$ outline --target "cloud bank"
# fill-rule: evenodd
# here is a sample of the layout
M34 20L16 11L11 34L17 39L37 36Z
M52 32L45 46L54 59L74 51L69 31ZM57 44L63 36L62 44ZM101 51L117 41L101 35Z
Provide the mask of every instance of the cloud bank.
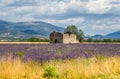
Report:
M73 24L84 30L86 34L92 35L97 34L106 34L115 31L120 30L120 0L0 0L0 19L2 20L13 21L43 21L54 24L58 26L65 27L71 24Z

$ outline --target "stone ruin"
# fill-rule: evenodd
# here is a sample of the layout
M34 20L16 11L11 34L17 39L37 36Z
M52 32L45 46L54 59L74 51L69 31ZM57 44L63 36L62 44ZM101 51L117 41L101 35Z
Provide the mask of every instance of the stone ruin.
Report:
M55 31L51 33L50 36L50 43L63 43L63 34L59 32L55 32Z
M50 43L78 43L78 42L77 38L75 34L64 34L59 32L55 32L55 31L51 33L50 36Z

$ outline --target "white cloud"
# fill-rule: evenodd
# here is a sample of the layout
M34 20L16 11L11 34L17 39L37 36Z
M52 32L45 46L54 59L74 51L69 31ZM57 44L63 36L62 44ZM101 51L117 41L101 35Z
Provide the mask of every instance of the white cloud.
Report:
M5 5L13 3L15 1L13 0L1 0L2 5L3 4L7 4Z
M88 12L92 13L96 13L101 14L105 13L111 9L111 6L107 0L92 0L88 3L87 8L88 8Z
M20 6L22 7L17 7L11 10L15 13L22 13L20 12L24 13L28 12L32 12L33 9L32 6Z
M77 0L72 0L68 2L62 1L58 2L54 2L48 3L46 5L38 6L34 7L37 14L38 13L44 15L50 15L63 14L63 15L69 12L75 11L76 12L81 12L82 8L83 10L84 4L83 3Z
M2 16L6 16L8 14L5 12L0 12L1 17Z
M66 4L63 2L58 3L56 2L52 2L54 3L44 5L42 6L36 6L35 5L34 10L37 14L48 15L61 14L66 12Z
M43 21L57 25L57 26L66 27L69 25L75 25L79 27L79 26L83 21L84 23L84 18L79 17L77 18L72 18L61 20L53 20L45 19L41 21Z
M114 25L108 26L105 24L101 25L97 25L92 27L93 30L106 31L107 30L111 31L112 30L116 30L120 29L120 24L117 25L117 23L114 27Z

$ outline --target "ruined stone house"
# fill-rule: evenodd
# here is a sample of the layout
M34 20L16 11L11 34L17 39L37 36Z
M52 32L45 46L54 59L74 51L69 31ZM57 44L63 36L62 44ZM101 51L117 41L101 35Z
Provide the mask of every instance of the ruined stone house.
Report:
M55 31L51 33L50 36L50 43L78 43L77 38L75 34L69 34L71 35L67 34L64 34L59 32L55 32Z

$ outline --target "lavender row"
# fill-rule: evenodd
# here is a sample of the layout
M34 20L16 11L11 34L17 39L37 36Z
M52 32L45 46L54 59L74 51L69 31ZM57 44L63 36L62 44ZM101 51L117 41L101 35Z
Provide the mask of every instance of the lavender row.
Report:
M11 54L15 56L17 56L16 52L23 53L23 56L21 58L25 60L31 60L40 61L47 60L58 59L62 59L79 58L85 58L92 57L98 55L107 56L111 56L120 55L120 44L0 44L0 56Z

